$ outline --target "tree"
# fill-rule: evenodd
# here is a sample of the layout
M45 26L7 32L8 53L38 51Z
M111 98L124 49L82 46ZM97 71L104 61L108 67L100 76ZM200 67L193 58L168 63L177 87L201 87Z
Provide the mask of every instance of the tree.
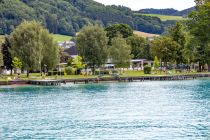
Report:
M147 40L141 37L139 37L135 35L131 36L127 38L127 42L131 47L131 54L132 54L134 59L138 59L142 58L146 59L150 59L149 50L149 48Z
M103 28L100 27L96 25L90 25L85 27L84 27L79 34L76 39L76 43L78 47L78 50L79 54L83 59L83 61L87 63L87 65L91 67L94 73L95 70L95 67L99 67L107 61L107 54L108 56L107 49L107 40L106 33Z
M3 44L2 45L2 52L3 56L4 66L5 66L7 70L11 70L11 75L12 73L12 68L13 70L12 63L12 59L11 54L9 50L11 47L11 45L9 41L9 37L7 37L9 36L5 37L5 40Z
M4 65L3 59L2 48L0 45L0 67Z
M154 66L155 70L158 70L160 66L160 64L157 56L155 56L154 61Z
M47 66L48 69L51 69L55 67L59 62L59 47L53 42L53 38L51 34L50 36L49 33L47 30L43 30L41 36L41 41L43 45L43 54L42 52L43 58L41 62L42 66Z
M109 39L109 45L111 45L111 42L112 38L116 37L119 33L124 37L122 38L126 38L133 35L133 30L129 25L125 24L115 24L110 26L109 26L106 28L105 29L106 33L107 31L107 36Z
M195 0L196 5L199 6L204 4L208 2L210 2L210 0Z
M22 68L22 63L20 59L16 57L14 57L12 61L12 66L15 70L15 75L17 72L17 70Z
M170 38L168 37L158 37L160 38L156 38L152 43L150 51L151 51L152 56L156 56L161 59L162 62L164 62L165 67L168 62L174 62L176 59L176 52L178 45L177 43Z
M81 56L75 56L77 57L73 58L72 63L73 68L77 69L76 73L77 72L76 74L80 73L81 69L85 68L85 64L83 63L82 58Z
M210 51L210 37L209 39L210 34L210 30L207 29L209 29L210 21L209 17L210 13L210 2L208 2L206 3L201 5L197 7L196 11L191 13L189 16L189 20L187 22L187 26L189 30L190 33L193 37L197 43L196 44L198 45L197 50L198 54L196 57L197 62L199 62L199 71L203 71L204 69L203 70L205 63L210 64L210 57L209 59Z
M178 44L179 44L176 49L176 58L175 58L177 65L183 63L184 63L185 59L184 61L184 56L183 54L186 43L186 33L184 31L184 26L179 22L177 22L174 26L170 27L168 31L168 36L174 41Z
M29 71L32 70L37 70L41 68L41 65L43 61L50 62L45 58L49 56L51 61L54 61L58 58L54 57L53 58L50 56L56 56L57 52L53 44L53 39L49 35L48 31L41 26L41 24L35 21L25 21L19 25L11 34L10 37L11 47L10 51L12 55L12 57L16 57L20 59L22 61L24 69L28 70L27 71L27 76L29 76ZM51 50L50 51L50 52L47 51Z
M132 58L131 51L131 47L126 43L126 39L124 39L121 35L117 35L119 36L113 38L112 41L112 45L109 49L109 51L110 57L112 61L115 65L115 67L120 68L121 71L121 68L129 67L131 58Z
M196 59L196 55L197 56L199 55L197 50L199 46L198 45L196 39L195 40L194 36L188 35L187 37L187 41L185 46L183 54L188 63L189 64L197 61Z

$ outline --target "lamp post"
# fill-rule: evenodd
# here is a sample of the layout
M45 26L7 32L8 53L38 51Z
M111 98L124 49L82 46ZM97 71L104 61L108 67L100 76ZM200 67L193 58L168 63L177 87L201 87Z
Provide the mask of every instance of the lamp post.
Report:
M40 70L40 74L42 77L42 72L41 63L39 60Z

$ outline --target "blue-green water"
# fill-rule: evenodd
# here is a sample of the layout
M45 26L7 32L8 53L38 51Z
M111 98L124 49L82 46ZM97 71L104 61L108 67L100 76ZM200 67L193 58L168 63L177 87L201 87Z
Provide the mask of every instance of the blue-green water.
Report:
M102 139L111 140L117 139L122 140L124 139L135 140L210 140L210 80L193 80L191 81L152 82L116 83L110 83L79 85L73 85L69 84L61 87L39 87L35 86L17 87L0 87L0 139L59 139L96 140Z

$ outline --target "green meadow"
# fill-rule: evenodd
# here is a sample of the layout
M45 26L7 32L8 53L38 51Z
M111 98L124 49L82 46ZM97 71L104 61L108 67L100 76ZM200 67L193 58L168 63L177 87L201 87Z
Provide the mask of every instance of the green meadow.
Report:
M70 40L72 37L71 36L61 35L57 34L53 34L54 41L57 42L62 42Z
M55 42L62 42L70 40L72 37L70 36L62 35L56 34L54 34L52 35ZM4 38L4 35L0 35L0 42L3 42Z
M156 17L160 18L162 21L173 20L177 20L177 21L181 20L185 20L185 18L181 16L173 16L167 15L153 14L144 14L136 13L138 14L147 16Z

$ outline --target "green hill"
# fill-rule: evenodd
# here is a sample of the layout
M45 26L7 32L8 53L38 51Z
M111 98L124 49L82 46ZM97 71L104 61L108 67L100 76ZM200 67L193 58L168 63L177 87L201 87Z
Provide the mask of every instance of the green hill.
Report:
M83 27L88 24L99 24L105 26L107 26L111 24L120 23L128 24L135 30L151 33L160 34L164 32L164 24L158 18L141 15L136 15L134 11L126 7L118 6L106 6L102 4L96 2L92 0L0 0L0 34L8 34L13 31L16 26L20 24L24 20L35 20L39 21L47 28L48 28L51 33L58 34L74 36L76 32L77 32Z
M181 16L173 16L167 15L153 14L142 14L146 16L156 17L160 18L162 21L173 20L180 21L178 20L182 20L186 19Z
M154 14L165 15L176 16L180 16L185 17L191 12L196 10L196 8L194 7L193 7L179 11L172 8L164 9L155 9L151 8L147 9L142 9L138 11L137 12L137 13L148 14Z

